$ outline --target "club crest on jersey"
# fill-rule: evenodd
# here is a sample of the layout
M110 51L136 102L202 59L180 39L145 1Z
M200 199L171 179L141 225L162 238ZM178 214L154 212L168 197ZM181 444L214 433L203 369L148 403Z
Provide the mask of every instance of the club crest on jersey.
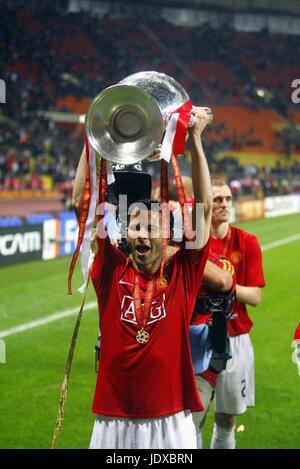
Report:
M241 261L242 257L241 253L237 251L233 251L235 252L232 252L231 256L231 260L234 264L238 264Z
M137 324L133 297L128 295L124 295L121 305L121 320L132 323ZM165 295L162 295L162 297L156 300L153 300L151 308L150 313L149 319L147 323L148 324L158 321L166 317L165 302ZM143 300L141 300L142 304L143 306Z

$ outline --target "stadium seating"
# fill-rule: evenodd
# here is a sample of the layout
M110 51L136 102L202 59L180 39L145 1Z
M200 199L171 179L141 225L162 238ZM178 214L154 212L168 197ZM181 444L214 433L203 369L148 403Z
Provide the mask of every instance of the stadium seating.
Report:
M231 177L241 177L250 159L242 156L254 154L259 168L265 165L275 169L279 158L281 167L288 165L293 168L300 155L300 142L290 130L290 123L300 124L300 114L291 103L291 83L299 71L291 58L297 56L298 46L297 38L288 35L280 36L263 31L259 33L238 32L231 29L213 29L207 24L197 27L179 27L162 20L145 20L142 24L134 19L100 18L90 16L87 12L63 14L53 9L48 15L26 8L15 11L7 6L2 8L0 20L0 39L1 55L5 64L4 77L12 94L5 107L5 115L10 119L2 124L0 163L0 190L19 190L25 187L42 188L33 182L50 177L54 188L62 190L73 180L82 145L82 125L61 124L48 120L42 115L42 111L58 111L85 114L91 100L98 92L134 72L144 70L158 70L175 77L188 91L194 103L213 106L214 110L214 123L206 132L205 144L209 151L212 171L218 175L218 168ZM273 177L281 179L282 173L273 171Z

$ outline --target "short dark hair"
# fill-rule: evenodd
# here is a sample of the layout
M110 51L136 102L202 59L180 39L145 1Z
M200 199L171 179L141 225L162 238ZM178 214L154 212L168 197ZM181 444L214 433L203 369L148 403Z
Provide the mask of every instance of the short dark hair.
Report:
M152 210L157 212L161 212L161 209L160 202L154 199L141 199L131 204L128 210L128 216L127 223L129 224L130 217L133 211L138 208L143 209ZM170 229L172 230L174 227L174 217L172 212L170 210Z

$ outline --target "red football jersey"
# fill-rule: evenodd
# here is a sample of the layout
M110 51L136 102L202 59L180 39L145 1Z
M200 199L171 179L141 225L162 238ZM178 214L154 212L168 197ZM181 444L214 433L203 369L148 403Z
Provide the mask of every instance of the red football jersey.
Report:
M165 288L155 290L148 322L145 329L149 334L149 341L142 345L137 342L136 335L140 328L136 319L133 296L135 274L139 276L142 305L149 276L140 274L134 269L131 259L126 257L107 240L98 240L98 252L95 258L91 275L97 296L100 315L101 342L99 366L93 405L92 409L94 413L117 417L138 418L152 418L169 415L188 409L194 412L203 410L196 386L190 353L188 332L195 301L208 255L208 245L201 251L180 249L167 263L164 271L168 284Z
M210 237L210 250L209 257L214 258L222 256L226 256L235 267L237 284L242 286L257 287L264 287L265 283L262 265L262 255L260 246L257 239L254 235L232 226L231 225L226 237L222 239L217 239ZM234 312L228 324L228 328L230 336L235 336L249 332L253 324L247 313L246 305L236 301Z

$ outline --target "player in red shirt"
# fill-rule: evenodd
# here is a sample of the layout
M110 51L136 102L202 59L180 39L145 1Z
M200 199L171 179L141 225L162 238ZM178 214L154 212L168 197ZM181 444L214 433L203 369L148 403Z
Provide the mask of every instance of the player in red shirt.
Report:
M197 123L189 130L192 153L192 173L194 186L195 202L204 204L204 219L202 244L193 249L187 249L184 240L181 249L166 263L164 271L165 286L158 286L159 272L162 258L161 214L158 206L149 208L150 201L142 201L144 205L136 204L130 209L127 239L132 254L128 258L119 250L110 244L109 240L98 237L98 248L91 274L98 301L100 317L101 342L98 375L92 410L96 416L90 447L111 449L158 448L196 448L196 434L191 412L203 410L196 386L190 353L188 331L196 297L208 254L208 243L212 202L209 172L201 141L201 135L210 118L205 109L194 107L192 112L197 118ZM82 160L79 166L84 175L85 168ZM77 174L77 181L83 181L82 175Z
M247 313L246 305L257 306L261 299L261 289L265 284L262 266L262 256L259 244L255 236L229 224L232 204L232 195L229 187L223 181L212 181L213 195L213 207L209 257L214 259L224 256L233 264L236 275L236 304L228 324L232 357L227 363L225 370L219 374L215 390L215 423L211 445L212 449L222 448L224 449L235 448L235 416L246 412L248 406L254 406L254 355L249 333L252 326L252 322ZM202 376L196 381L201 396L201 387L198 383L202 380L207 388L207 381L204 382ZM206 285L210 285L209 279L202 279Z

